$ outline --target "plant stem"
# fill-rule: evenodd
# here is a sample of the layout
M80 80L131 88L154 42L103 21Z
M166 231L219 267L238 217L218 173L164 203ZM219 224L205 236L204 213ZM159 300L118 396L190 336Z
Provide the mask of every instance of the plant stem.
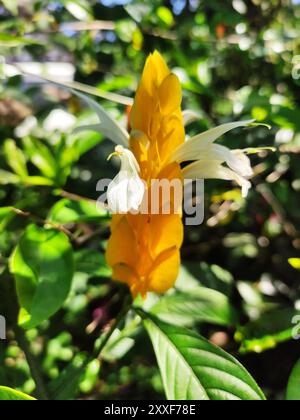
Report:
M124 305L123 306L120 312L117 317L113 322L113 324L110 328L105 334L102 338L100 345L95 351L95 357L99 359L101 356L101 354L109 340L120 323L132 307L132 299L130 295L128 295L125 299Z
M30 369L31 376L35 383L36 387L36 395L38 399L43 400L49 400L48 395L39 366L34 355L32 354L29 343L25 335L24 330L19 327L17 319L18 317L18 310L19 306L15 288L13 279L9 275L4 278L4 286L5 294L8 298L9 303L6 309L7 313L6 314L14 332L17 341L19 346L24 353L28 364Z
M109 330L103 335L102 340L99 347L94 350L93 354L86 358L82 365L80 369L84 372L88 365L95 359L101 359L101 354L109 340L120 323L124 318L128 312L132 307L132 300L129 294L125 299L124 303L120 312L113 322ZM76 378L77 372L73 372L73 374L69 375L67 379L71 382ZM61 388L57 391L60 392Z
M36 386L36 394L38 399L43 400L49 400L48 394L41 374L39 366L34 356L31 351L29 342L28 341L23 330L16 325L15 332L16 338L18 342L26 357L27 362L29 366L31 374Z
M44 225L48 225L52 227L54 229L64 233L65 234L70 237L70 239L74 240L74 235L67 229L63 226L63 225L51 222L52 221L45 220L26 211L16 208L12 208L11 210L16 214L19 216L25 217L30 219L39 224Z

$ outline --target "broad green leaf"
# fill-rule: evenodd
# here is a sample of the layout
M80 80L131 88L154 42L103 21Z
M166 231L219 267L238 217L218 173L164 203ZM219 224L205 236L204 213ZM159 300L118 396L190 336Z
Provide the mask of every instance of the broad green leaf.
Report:
M144 323L153 344L161 373L166 394L169 400L265 400L264 395L254 380L246 370L237 360L196 333L184 328L171 325L142 313Z
M26 158L22 150L17 147L15 141L9 139L4 142L4 151L6 159L8 164L15 173L17 175L22 179L23 179L28 176L28 172L26 164Z
M38 227L34 225L29 225L25 231L12 255L10 262L10 270L15 276L18 299L21 308L19 316L19 325L27 329L36 327L55 313L61 308L69 293L74 270L73 263L73 254L71 246L68 239L64 233L53 230Z
M49 220L56 223L60 223L64 224L69 223L86 222L99 221L99 219L108 218L108 213L104 210L98 209L95 203L84 200L80 201L74 201L67 199L62 199L55 204L51 210L48 217Z
M295 366L290 376L287 389L287 400L291 401L299 401L300 399L300 359L297 364Z
M289 260L289 264L294 268L298 270L300 270L300 258L290 258Z
M0 386L0 400L10 401L11 400L35 400L34 398L28 395L10 388L2 386Z
M198 287L187 293L175 293L164 297L151 309L151 313L157 316L164 321L177 325L187 326L191 326L199 322L206 322L214 324L227 326L230 325L235 325L237 322L237 314L226 296L215 290L202 287Z

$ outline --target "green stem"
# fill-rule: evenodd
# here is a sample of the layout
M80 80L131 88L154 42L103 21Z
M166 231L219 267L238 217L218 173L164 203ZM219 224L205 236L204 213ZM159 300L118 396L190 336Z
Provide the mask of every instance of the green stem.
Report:
M114 321L108 332L106 332L103 336L99 347L95 350L95 354L94 356L99 359L103 350L116 329L129 311L132 307L132 299L130 295L125 298L125 300L124 304L120 312L117 317Z
M80 368L82 372L87 368L88 364L92 362L95 359L101 359L101 354L114 332L129 311L132 307L132 301L131 296L127 296L120 312L108 331L101 337L102 339L100 345L96 348L91 356L87 357ZM69 382L72 382L76 377L78 373L74 372L70 375L68 377ZM61 387L55 392L58 394L62 391Z
M42 376L40 372L40 367L35 357L31 352L30 345L27 339L23 330L17 326L15 328L15 335L18 343L20 347L23 351L26 357L27 362L29 366L31 375L35 383L36 387L36 395L38 399L43 400L49 400L48 394Z
M9 303L6 308L8 320L12 326L15 336L20 348L24 353L28 364L30 369L31 376L35 383L36 387L36 395L38 399L44 400L48 400L48 394L43 379L42 375L40 371L40 367L35 357L31 352L30 345L26 337L23 329L18 326L18 310L19 306L13 279L8 275L7 276L4 282L5 294L8 298Z

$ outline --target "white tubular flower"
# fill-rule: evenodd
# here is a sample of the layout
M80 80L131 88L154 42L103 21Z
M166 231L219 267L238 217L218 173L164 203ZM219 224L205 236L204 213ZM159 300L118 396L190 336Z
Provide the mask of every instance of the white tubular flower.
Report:
M121 165L120 172L110 184L107 191L108 205L111 212L118 214L127 213L131 211L138 211L143 199L146 188L144 183L139 176L140 169L136 159L132 152L120 145L115 148L115 152L109 158L109 159L113 156L118 156L121 161Z
M224 146L214 143L218 138L235 128L249 126L254 120L249 121L235 122L222 125L200 134L188 140L174 151L168 162L176 162L180 163L187 162L193 162L182 170L185 179L219 179L236 181L242 188L243 197L247 197L251 184L248 180L253 174L250 161L245 152L241 150L231 150ZM226 163L227 167L222 165Z

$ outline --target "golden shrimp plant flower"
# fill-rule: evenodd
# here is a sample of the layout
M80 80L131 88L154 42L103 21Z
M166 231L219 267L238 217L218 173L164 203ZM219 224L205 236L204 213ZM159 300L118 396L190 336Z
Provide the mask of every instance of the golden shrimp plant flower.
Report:
M130 115L130 134L109 117L102 108L94 106L100 116L100 125L93 128L100 130L117 144L114 155L121 159L121 171L108 187L108 203L113 214L111 226L111 234L108 244L106 255L107 262L113 271L113 279L122 282L127 283L134 297L140 294L144 296L149 292L162 293L173 287L178 276L180 265L180 250L183 240L183 224L181 212L174 211L169 214L151 214L150 207L147 214L139 212L139 208L151 189L151 181L157 179L180 180L183 186L184 179L219 179L238 182L245 198L251 185L249 179L253 174L246 151L230 150L224 146L214 143L218 138L233 129L250 125L253 121L234 122L222 125L186 140L184 125L189 116L181 111L182 94L180 83L176 75L172 73L159 53L155 52L148 57ZM184 167L183 162L189 162Z

